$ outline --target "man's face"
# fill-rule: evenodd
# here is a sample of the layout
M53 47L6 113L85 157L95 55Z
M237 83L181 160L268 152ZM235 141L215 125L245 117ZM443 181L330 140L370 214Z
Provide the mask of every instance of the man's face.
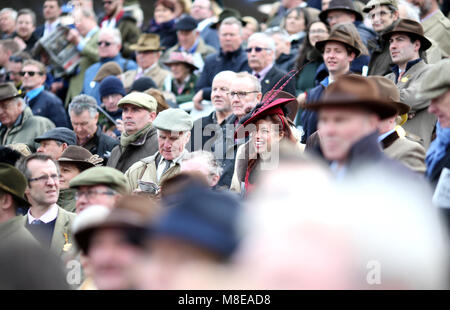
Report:
M110 33L101 33L99 36L98 45L99 43L98 49L99 57L102 58L112 58L116 56L120 52L121 46L120 44L116 43L112 34Z
M186 30L178 30L177 33L178 42L180 46L187 50L188 50L193 47L199 35L197 31L195 30L190 30L192 31Z
M352 53L349 55L347 50L343 44L335 42L329 42L325 45L323 57L325 62L325 64L330 73L337 74L342 74L348 71L350 63L354 58L354 54Z
M22 67L22 71L25 75L22 78L22 85L25 89L30 90L34 89L41 86L45 83L46 76L44 72L41 72L37 66L33 65L27 65Z
M88 207L92 205L102 205L110 209L112 209L116 200L118 196L113 190L106 186L102 185L96 185L92 186L81 186L77 188L76 213L78 214L82 211Z
M39 160L30 160L27 165L28 170L31 172L31 179L42 178L42 179L32 181L28 180L28 185L25 191L31 204L49 207L57 202L59 195L59 176L57 168L53 161L49 160L45 161Z
M219 31L219 38L221 47L224 52L231 52L235 51L241 46L242 42L242 38L240 34L239 27L239 26L235 24L230 24L232 25L221 25Z
M125 235L120 229L110 228L95 230L90 240L88 256L94 282L97 287L102 290L121 289L129 289L128 274L131 267L135 265L142 252L138 247L130 244Z
M389 48L391 57L393 62L398 65L406 64L406 63L419 57L420 42L417 39L415 42L411 42L410 38L407 35L399 33L401 34L393 34L389 40L390 44Z
M32 34L35 29L35 25L33 24L33 20L31 15L27 14L23 14L17 17L16 29L17 33L22 39L27 40Z
M421 16L424 16L428 14L432 8L432 0L408 0L408 2L409 2L416 6L420 9L420 12Z
M214 79L212 85L211 100L214 107L217 112L227 112L231 111L231 106L230 99L228 95L230 88L231 81L224 79Z
M272 35L272 39L274 40L276 48L276 57L274 58L278 59L279 56L284 53L284 54L288 55L290 52L290 42L283 39L281 35L277 34L273 34L275 35Z
M253 83L249 80L245 78L239 78L235 79L231 82L229 95L231 103L232 111L239 119L249 112L254 108L261 98L261 93L256 91Z
M325 158L331 161L345 162L352 146L358 141L364 137L372 133L376 130L378 123L378 116L360 110L349 108L324 108L319 111L318 129L318 133L320 137L320 145Z
M80 10L75 10L73 14L74 22L74 24L79 33L83 36L86 36L91 29L90 28L91 23L89 19L82 14Z
M52 22L56 20L61 14L61 9L59 6L57 1L49 0L48 0L44 2L43 10L43 14L46 21L50 21Z
M136 60L139 67L145 70L154 64L159 60L160 56L160 52L158 51L138 51L136 54Z
M380 5L382 6L377 6L370 11L368 15L372 23L373 28L376 32L380 32L384 30L390 26L399 18L399 14L398 11L392 12L391 11L387 5Z
M60 170L60 189L68 189L69 187L69 182L81 172L76 165L71 163L65 162L59 162Z
M156 112L151 112L148 110L134 105L128 104L122 105L122 115L123 125L125 130L127 134L133 134L137 132L143 128L154 120L156 116Z
M213 14L212 10L211 9L211 4L209 0L195 0L192 5L191 9L190 14L193 18L199 21L203 20L212 16Z
M118 103L123 97L121 94L109 94L111 95L103 96L101 99L102 103L107 111L110 112L115 112L119 109L117 105Z
M273 51L268 48L268 43L259 39L255 39L248 42L247 49L247 53L248 63L251 69L255 71L255 72L259 72L274 62L275 55Z
M78 140L83 140L93 136L97 129L98 113L95 117L91 117L88 110L85 110L77 116L74 112L70 112L70 117L73 129L77 136Z
M107 16L112 16L120 6L120 1L118 0L104 0L102 1L104 10Z
M12 16L10 12L5 12L1 14L0 15L0 29L2 32L10 34L11 33L15 30L16 25L16 21L12 18Z
M436 115L440 124L442 128L450 128L450 89L445 92L445 93L438 97L431 100L430 106L428 108L428 112Z
M355 22L355 18L354 14L348 12L343 10L332 10L334 11L330 11L327 15L327 20L330 27L333 27L334 25L341 24L346 24Z
M167 160L172 160L180 156L189 140L190 136L190 132L174 132L162 130L158 130L158 146L160 154Z
M2 44L0 44L0 67L5 67L5 66L9 60L10 52L7 52L4 48Z
M14 124L17 119L22 112L21 106L17 99L10 99L6 100L0 101L0 123L1 123L9 128L10 127Z
M22 78L20 74L22 67L22 63L20 62L8 61L6 65L6 69L8 73L10 81L12 81L16 86L21 84Z
M200 173L205 179L208 183L208 185L212 187L216 185L220 178L220 176L218 175L211 174L211 170L207 162L202 158L192 158L188 160L184 160L181 164L181 172L188 173Z
M57 141L53 140L42 140L38 149L37 150L38 153L42 153L51 156L54 160L58 160L61 156L61 155L67 147L67 146L64 142L60 145L58 145Z

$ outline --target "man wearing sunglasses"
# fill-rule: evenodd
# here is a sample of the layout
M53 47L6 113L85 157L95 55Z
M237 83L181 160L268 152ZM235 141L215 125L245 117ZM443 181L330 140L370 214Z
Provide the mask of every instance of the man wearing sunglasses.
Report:
M28 182L25 192L26 197L30 204L29 212L24 217L24 225L41 244L45 248L50 249L54 254L61 255L69 250L72 244L71 226L76 214L66 211L57 205L57 201L59 196L59 171L57 163L49 156L42 154L32 154L20 160L17 165L19 170L24 174Z
M26 91L25 100L27 104L32 110L33 114L45 117L49 119L58 127L65 127L69 128L69 119L62 102L56 95L44 89L45 79L46 81L45 67L43 63L33 60L26 60L23 65L20 74L22 78L22 88Z
M136 20L130 11L125 11L123 8L123 0L102 0L104 12L99 18L99 24L101 28L115 28L119 30L121 34L121 38L122 44L121 52L124 57L128 58L132 57L134 53L130 48L130 44L135 44L138 40L139 36L141 32L137 26Z
M252 70L252 74L258 79L261 84L261 91L263 95L274 87L287 73L279 69L274 65L276 53L275 41L268 35L261 33L254 33L249 37L246 51L249 65ZM283 90L295 96L296 95L295 86L295 81L293 78L285 87Z

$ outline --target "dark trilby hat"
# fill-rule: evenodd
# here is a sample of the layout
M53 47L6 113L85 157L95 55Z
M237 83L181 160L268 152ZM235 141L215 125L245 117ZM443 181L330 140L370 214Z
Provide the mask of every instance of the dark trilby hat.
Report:
M320 20L326 24L328 24L327 20L328 14L329 12L339 10L347 11L351 13L355 14L355 19L358 21L362 21L363 19L362 15L355 7L352 0L332 0L329 5L328 9L321 12L319 15Z
M387 41L388 41L393 34L398 33L404 33L412 35L416 37L420 40L421 44L421 50L426 50L431 47L432 43L424 36L424 31L422 26L420 23L410 19L400 19L391 31L387 32L388 33L383 34L382 38Z
M192 17L188 15L179 20L175 25L175 28L176 30L191 31L197 28L198 24L198 22Z
M224 10L220 13L219 18L219 20L215 23L211 24L210 27L213 28L217 29L223 21L224 20L229 17L234 17L239 20L242 24L242 26L245 26L246 24L247 23L243 20L239 11L231 8L224 8Z
M160 51L164 49L164 47L160 46L160 39L159 35L152 33L143 33L145 34L141 34L139 38L137 43L135 44L130 45L130 49L136 51Z
M46 132L42 135L34 139L35 143L39 143L44 140L54 140L62 142L67 144L68 145L76 145L77 143L76 138L76 134L71 130L67 128L63 127L56 127Z
M13 83L7 82L9 83L0 83L0 102L6 100L21 96L20 95L20 94L16 88Z
M393 102L396 105L399 115L405 114L410 111L410 106L401 102L400 97L400 93L397 86L394 83L394 82L387 78L382 76L378 76L374 75L375 76L369 76L368 78L376 82L380 92L381 97L385 100Z
M362 52L356 47L355 40L352 35L339 28L337 28L332 31L329 37L325 40L320 41L316 42L315 47L323 54L326 43L331 42L338 42L343 44L353 50L355 54L355 58L359 56Z
M311 110L320 110L323 108L331 107L336 108L357 108L366 110L377 114L382 120L393 116L398 112L397 106L393 102L386 100L382 97L375 81L363 76L352 74L351 74L338 77L335 82L328 86L324 93L322 98L319 101L307 104L304 108Z
M12 195L19 204L20 206L27 207L31 204L25 199L24 194L27 185L27 181L25 177L19 170L12 166L4 163L0 163L0 189Z
M89 168L94 167L95 167L94 163L90 162L89 159L93 156L91 152L90 152L86 149L80 146L72 145L71 145L63 152L61 156L58 160L59 163L72 163L79 167L81 171L83 171Z

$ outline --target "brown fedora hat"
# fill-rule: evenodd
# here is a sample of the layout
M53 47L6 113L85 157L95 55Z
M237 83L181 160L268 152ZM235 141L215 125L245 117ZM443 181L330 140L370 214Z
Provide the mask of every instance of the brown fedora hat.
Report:
M323 54L326 43L331 42L336 42L341 43L350 48L355 54L355 58L359 56L361 52L355 45L355 41L353 37L347 32L339 28L332 30L332 31L329 37L325 40L320 41L316 42L315 47Z
M0 189L12 195L20 205L22 207L27 207L31 204L25 199L24 193L27 186L27 181L24 175L16 168L8 164L0 163Z
M405 114L410 111L410 106L401 102L400 97L400 93L397 87L394 82L387 78L382 76L369 76L368 78L376 82L377 85L380 92L381 97L385 100L393 102L396 105L399 115Z
M143 33L145 34L141 34L139 38L137 43L135 44L130 45L130 49L136 51L159 51L164 50L164 47L160 46L160 39L159 35L151 33Z
M349 12L355 14L355 18L358 22L363 20L363 16L362 15L355 7L352 0L332 0L329 5L328 9L323 11L319 14L319 17L321 21L328 25L327 19L328 15L328 13L332 11L341 10Z
M7 83L1 83L0 86L0 102L6 100L21 96L20 95L20 94L16 88L13 83L9 82Z
M80 146L72 145L67 147L58 160L59 163L69 163L74 164L78 167L83 171L92 167L96 165L88 160L93 156L91 152Z
M109 61L109 62L104 63L99 69L93 80L93 81L98 82L100 82L105 78L112 75L113 76L117 76L123 73L123 71L119 64L113 61Z
M359 75L350 74L338 77L335 82L329 85L325 91L322 98L319 101L307 104L304 108L311 110L319 110L326 107L343 108L358 108L370 111L376 114L382 119L388 118L397 114L397 106L390 101L386 100L381 97L380 92L375 81Z
M389 42L391 36L396 33L404 33L412 35L416 37L420 40L421 44L421 50L426 50L431 47L432 43L424 36L424 31L422 26L420 23L410 19L400 19L391 31L384 33L382 37L385 41Z

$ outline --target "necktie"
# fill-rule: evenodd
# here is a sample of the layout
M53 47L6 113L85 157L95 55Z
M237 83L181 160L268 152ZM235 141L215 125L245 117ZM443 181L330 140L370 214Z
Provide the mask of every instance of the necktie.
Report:
M257 79L260 79L261 77L259 73L256 73L254 74Z
M165 159L164 161L166 165L164 168L162 173L161 176L163 176L169 168L170 168L171 164L172 161L168 160Z
M39 225L44 224L41 220L37 219L33 220L31 224L34 225Z

